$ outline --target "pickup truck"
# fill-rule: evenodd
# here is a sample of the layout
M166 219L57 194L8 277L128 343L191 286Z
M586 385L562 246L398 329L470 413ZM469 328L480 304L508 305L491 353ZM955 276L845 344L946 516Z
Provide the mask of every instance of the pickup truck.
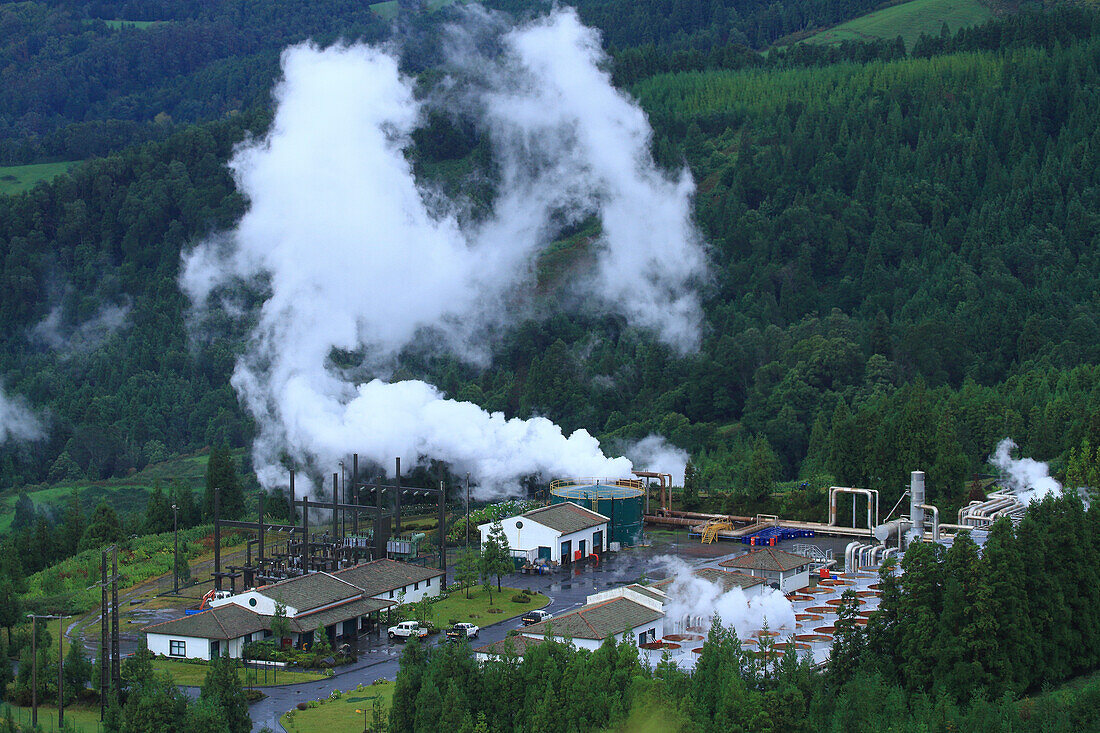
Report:
M470 639L474 639L478 637L479 627L471 623L463 622L455 625L447 629L446 634L448 640L455 641L465 638Z
M545 620L550 617L550 613L544 610L538 609L527 612L522 616L521 621L523 626L527 626L535 624Z
M429 633L428 627L416 621L406 621L388 628L388 635L391 640L398 638L408 639L410 637L415 636L421 638L426 637Z

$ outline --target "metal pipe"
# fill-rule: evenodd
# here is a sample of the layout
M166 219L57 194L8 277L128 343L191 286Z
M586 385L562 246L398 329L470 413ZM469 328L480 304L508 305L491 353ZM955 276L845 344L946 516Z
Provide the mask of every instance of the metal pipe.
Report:
M399 456L395 459L396 466L395 512L394 522L395 526L394 531L399 537L402 531L401 522L401 460Z
M879 508L879 490L847 487L834 487L829 488L830 495L829 526L837 526L837 494L865 495L868 500L867 514L868 518L868 529L872 530L878 524Z
M939 542L941 537L940 533L939 510L935 505L923 504L919 508L932 512L932 538L933 542Z

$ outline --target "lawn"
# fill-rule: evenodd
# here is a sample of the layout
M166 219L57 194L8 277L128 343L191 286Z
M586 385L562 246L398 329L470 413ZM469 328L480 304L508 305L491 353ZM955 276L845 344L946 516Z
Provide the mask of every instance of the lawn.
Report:
M164 21L137 21L113 19L109 20L102 20L109 27L113 29L121 29L127 27L139 29L146 29Z
M293 710L283 715L279 722L289 733L314 733L319 730L328 733L360 733L371 725L374 700L380 700L383 707L383 713L387 718L395 686L391 681L380 680L375 685L361 685L343 694L336 700L327 699L317 702L316 706L303 710ZM364 711L366 711L366 726L364 726Z
M153 660L153 666L156 670L168 672L172 677L174 682L179 685L199 687L204 683L208 665L161 659ZM253 678L251 684L255 687L296 684L327 679L325 674L298 671L280 670L276 673L272 671L267 672L250 669L246 673ZM240 676L243 685L248 686L248 680L241 671Z
M71 726L81 733L98 733L102 730L99 718L99 707L90 708L70 705L65 708L65 723L68 730ZM38 705L38 725L40 731L58 731L58 718L56 705ZM6 711L10 708L18 730L31 730L30 722L32 713L31 708L0 704L0 716L6 715Z
M520 615L530 610L541 608L551 602L547 596L537 593L533 594L529 603L516 603L511 600L520 590L504 586L500 594L494 589L492 595L493 605L489 605L489 594L480 586L470 587L470 599L465 598L465 591L455 591L447 598L442 601L432 604L433 614L433 623L441 629L451 625L452 620L458 622L471 622L482 628ZM500 614L488 613L490 607L503 610Z
M48 163L14 166L0 167L0 195L11 195L21 193L30 189L39 182L49 180L65 172L79 161L67 161L69 162Z
M978 0L909 0L909 1L881 9L821 32L805 40L804 43L821 44L838 44L846 40L892 39L900 35L910 50L921 34L938 36L945 21L952 32L985 22L993 16L992 11Z

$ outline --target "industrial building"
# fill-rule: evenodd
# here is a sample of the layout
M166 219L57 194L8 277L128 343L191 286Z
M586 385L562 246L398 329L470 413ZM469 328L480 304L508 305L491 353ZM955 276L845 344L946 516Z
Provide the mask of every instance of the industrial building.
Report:
M378 625L380 611L400 603L414 602L426 596L439 596L443 583L443 571L384 559L361 564L332 573L318 572L300 576L213 601L209 610L144 628L148 647L153 653L171 657L209 659L224 654L239 658L246 643L272 638L271 625L278 604L283 605L291 631L288 642L295 646L310 645L318 629L323 629L333 644L340 640L349 641Z
M719 563L720 567L731 568L762 580L770 586L776 587L785 594L807 587L810 582L810 569L816 563L814 559L772 547L766 547Z
M607 518L609 526L609 546L613 551L621 547L635 546L641 542L643 525L643 511L647 492L642 482L636 479L561 479L551 482L550 497L551 506L567 502L586 508Z
M500 520L513 557L530 562L540 560L567 564L608 550L609 524L608 517L570 502L564 502L536 509L520 515ZM479 525L482 544L487 540L492 523Z

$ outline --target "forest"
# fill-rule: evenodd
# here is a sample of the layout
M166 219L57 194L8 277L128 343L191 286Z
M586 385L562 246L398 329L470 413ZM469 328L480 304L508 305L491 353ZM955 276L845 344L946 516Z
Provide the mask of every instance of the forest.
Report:
M502 336L491 368L478 368L449 357L409 352L396 377L423 377L454 397L514 416L547 415L568 431L585 427L611 449L656 432L691 454L698 487L728 494L731 505L748 511L768 504L775 482L796 480L818 488L833 479L883 489L891 504L914 466L929 471L929 496L946 511L962 502L997 442L1008 436L1063 476L1076 456L1089 477L1100 441L1098 202L1100 14L1082 6L1024 11L950 37L923 38L911 52L888 41L778 52L761 59L726 43L681 55L675 69L654 61L661 47L642 37L632 53L614 47L611 71L641 103L654 127L653 154L670 171L687 164L699 185L694 212L710 248L711 276L705 292L706 332L700 351L681 357L615 318L548 312ZM224 165L236 142L265 130L271 112L260 91L230 117L184 125L183 120L223 116L227 109L186 114L144 142L90 160L24 194L0 198L0 370L5 388L48 416L44 440L0 446L0 488L42 486L61 476L92 482L141 470L152 458L216 446L247 447L254 429L227 382L245 333L231 322L201 333L189 328L186 300L177 287L181 251L199 238L230 228L245 206ZM483 142L459 120L431 117L408 154L422 176L458 186L487 154ZM539 270L546 303L594 232L582 227ZM119 69L117 83L102 82L97 125L125 119L109 101L157 96ZM129 6L37 4L4 9L6 28L28 12L72 20L75 14L123 15ZM157 26L119 31L93 22L81 26L80 44L155 37ZM44 105L42 134L78 123L70 114ZM203 4L148 7L147 12L202 16ZM324 40L324 28L319 17L295 26ZM30 96L4 120L28 119ZM441 19L418 16L428 40ZM20 33L4 33L12 63ZM269 7L273 24L292 10L277 4ZM150 105L130 117L143 125L155 113ZM69 59L52 40L38 50ZM42 61L60 77L79 77Z

